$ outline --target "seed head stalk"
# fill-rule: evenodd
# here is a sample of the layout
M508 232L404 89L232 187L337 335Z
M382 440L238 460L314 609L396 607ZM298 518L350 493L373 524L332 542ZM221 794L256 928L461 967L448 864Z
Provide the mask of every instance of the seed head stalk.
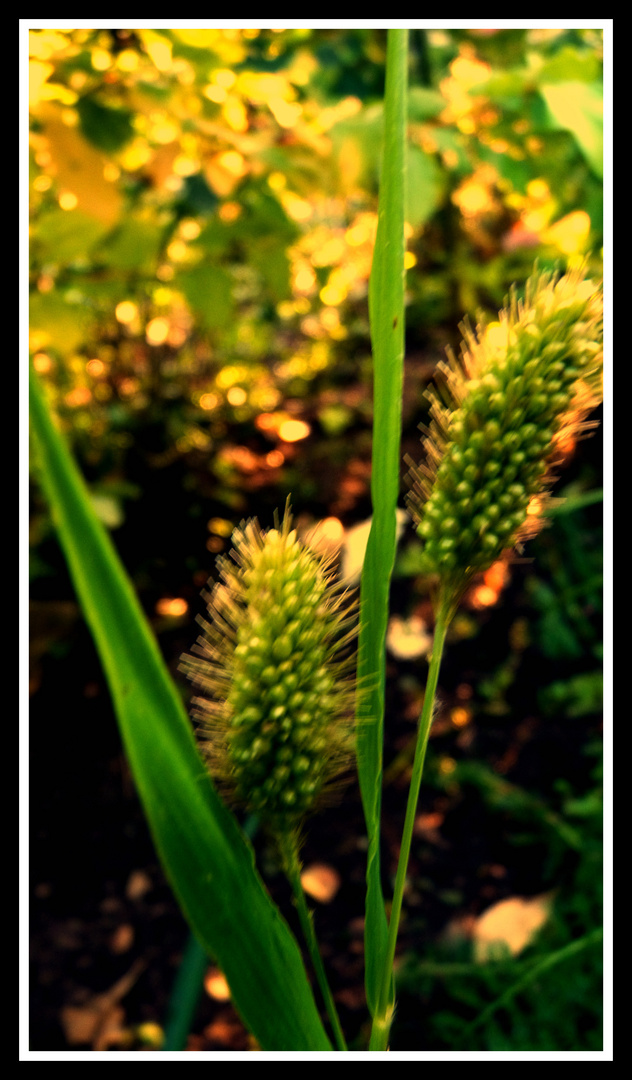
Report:
M446 634L450 619L448 607L442 604L439 609L435 630L433 646L423 704L418 730L415 753L408 797L389 923L386 963L380 993L379 1011L373 1021L369 1050L386 1050L392 1019L392 1011L389 1006L389 996L402 904L416 812L427 746L432 720L436 690Z
M294 832L287 832L278 837L277 841L283 862L284 873L291 887L303 934L329 1019L337 1048L341 1051L346 1051L347 1047L341 1025L322 961L314 928L312 912L308 909L301 881L298 838Z
M423 569L434 584L435 634L417 740L391 911L378 1008L373 1021L370 1044L372 1050L386 1050L394 1011L388 1000L415 817L445 637L460 600L475 573L484 572L499 558L510 558L512 549L536 534L543 524L543 515L564 441L588 433L593 425L585 419L601 399L603 301L601 288L585 278L585 264L561 276L535 272L527 282L524 302L512 295L498 322L472 330L468 323L462 324L464 339L459 360L449 353L449 364L440 366L444 382L440 391L430 388L431 422L424 441L425 459L419 466L410 460L408 505L423 543Z
M352 760L353 740L352 720L355 692L347 646L356 633L356 610L337 584L331 561L302 543L293 529L288 500L282 524L264 533L253 519L234 532L232 558L218 558L221 580L206 594L208 619L199 619L204 632L188 655L182 656L181 667L199 691L192 704L200 741L210 769L227 799L255 814L280 855L282 867L291 886L303 933L339 1050L347 1049L319 950L301 882L299 854L302 822L325 798Z

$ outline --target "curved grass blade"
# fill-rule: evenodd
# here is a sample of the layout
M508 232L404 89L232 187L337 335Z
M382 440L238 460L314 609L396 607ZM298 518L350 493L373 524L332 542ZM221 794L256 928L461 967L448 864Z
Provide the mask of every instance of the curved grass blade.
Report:
M502 994L481 1012L462 1032L459 1041L460 1045L466 1041L475 1030L485 1025L498 1010L503 1008L510 1003L512 999L535 980L540 980L543 974L558 964L576 955L585 949L603 941L603 928L599 927L580 938L534 962L527 971Z
M111 692L125 749L160 858L178 901L198 940L220 965L231 988L234 1004L264 1050L328 1050L332 1049L318 1014L296 941L256 873L252 850L233 816L218 797L198 754L190 723L132 587L112 543L91 508L85 485L65 444L53 424L35 374L30 369L30 400L32 427L38 444L41 483L52 509L58 533L80 603L98 649Z
M371 493L373 506L373 516L361 581L358 681L367 693L359 695L358 724L358 770L368 838L366 923L365 927L366 989L368 1006L373 1015L377 1009L387 940L387 925L381 886L379 856L384 708L385 652L390 580L396 553L396 513L400 474L400 451L404 340L404 254L405 156L407 101L407 30L388 29L382 173L380 183L378 226L369 293L370 328L374 365L374 407Z

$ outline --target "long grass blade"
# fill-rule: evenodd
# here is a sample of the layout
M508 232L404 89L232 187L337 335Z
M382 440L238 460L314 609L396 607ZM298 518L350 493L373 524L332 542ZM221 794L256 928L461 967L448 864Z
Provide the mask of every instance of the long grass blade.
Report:
M377 235L369 292L370 325L374 368L374 405L371 495L373 506L373 517L362 575L358 673L361 690L358 711L358 769L368 836L367 897L365 928L366 994L372 1014L378 1007L380 973L383 967L387 938L387 926L380 876L380 827L384 709L385 651L390 582L396 551L396 512L400 473L400 449L404 340L404 224L408 30L389 28L384 113L384 134Z
M220 965L228 981L235 1006L264 1050L331 1050L331 1046L319 1017L296 940L256 874L252 850L234 817L219 798L198 755L190 723L132 587L112 543L91 508L86 487L67 448L50 417L41 388L31 368L30 397L32 428L37 441L39 478L52 509L58 533L80 603L98 649L111 692L127 756L160 858L178 901L198 940Z

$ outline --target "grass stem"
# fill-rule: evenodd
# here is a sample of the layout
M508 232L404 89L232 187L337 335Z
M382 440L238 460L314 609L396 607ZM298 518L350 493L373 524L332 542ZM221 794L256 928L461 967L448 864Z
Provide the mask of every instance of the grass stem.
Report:
M300 876L300 863L296 835L292 833L279 838L285 874L291 887L302 930L328 1015L337 1049L346 1052L347 1047L331 991L327 979L314 930L312 913L308 909Z
M379 1007L372 1026L370 1050L386 1050L393 1011L389 998L402 904L416 812L428 740L433 714L435 696L445 639L451 613L448 604L444 602L439 606L425 694L419 725L408 799L388 930L388 940L385 965L382 974Z

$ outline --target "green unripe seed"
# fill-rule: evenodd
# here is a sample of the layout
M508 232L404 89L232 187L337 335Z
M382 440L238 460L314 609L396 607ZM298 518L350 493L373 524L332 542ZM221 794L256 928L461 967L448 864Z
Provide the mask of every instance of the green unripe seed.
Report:
M601 288L583 279L585 266L557 278L547 273L535 273L527 282L524 302L518 302L514 294L497 322L473 332L467 325L459 362L450 355L450 370L441 393L430 390L432 423L425 441L429 453L425 469L411 466L408 505L423 543L422 570L439 578L443 596L458 597L475 569L485 569L506 549L534 534L542 524L541 511L527 514L531 498L537 494L540 506L546 504L557 450L554 435L561 430L581 429L585 415L599 402L602 341L602 297Z
M235 559L218 558L223 581L215 585L207 606L212 623L196 645L197 656L183 657L183 669L201 691L195 716L208 730L209 763L229 794L259 816L272 831L286 836L350 758L351 732L348 722L353 704L340 644L349 616L348 605L341 603L329 572L329 561L301 544L292 528L288 510L280 527L263 534L254 521L241 526L234 534Z
M499 422L495 419L489 419L485 425L484 431L488 447L494 445L500 437L501 433L501 428Z
M288 636L287 635L278 638L272 645L272 655L278 660L285 660L292 654L292 644Z

